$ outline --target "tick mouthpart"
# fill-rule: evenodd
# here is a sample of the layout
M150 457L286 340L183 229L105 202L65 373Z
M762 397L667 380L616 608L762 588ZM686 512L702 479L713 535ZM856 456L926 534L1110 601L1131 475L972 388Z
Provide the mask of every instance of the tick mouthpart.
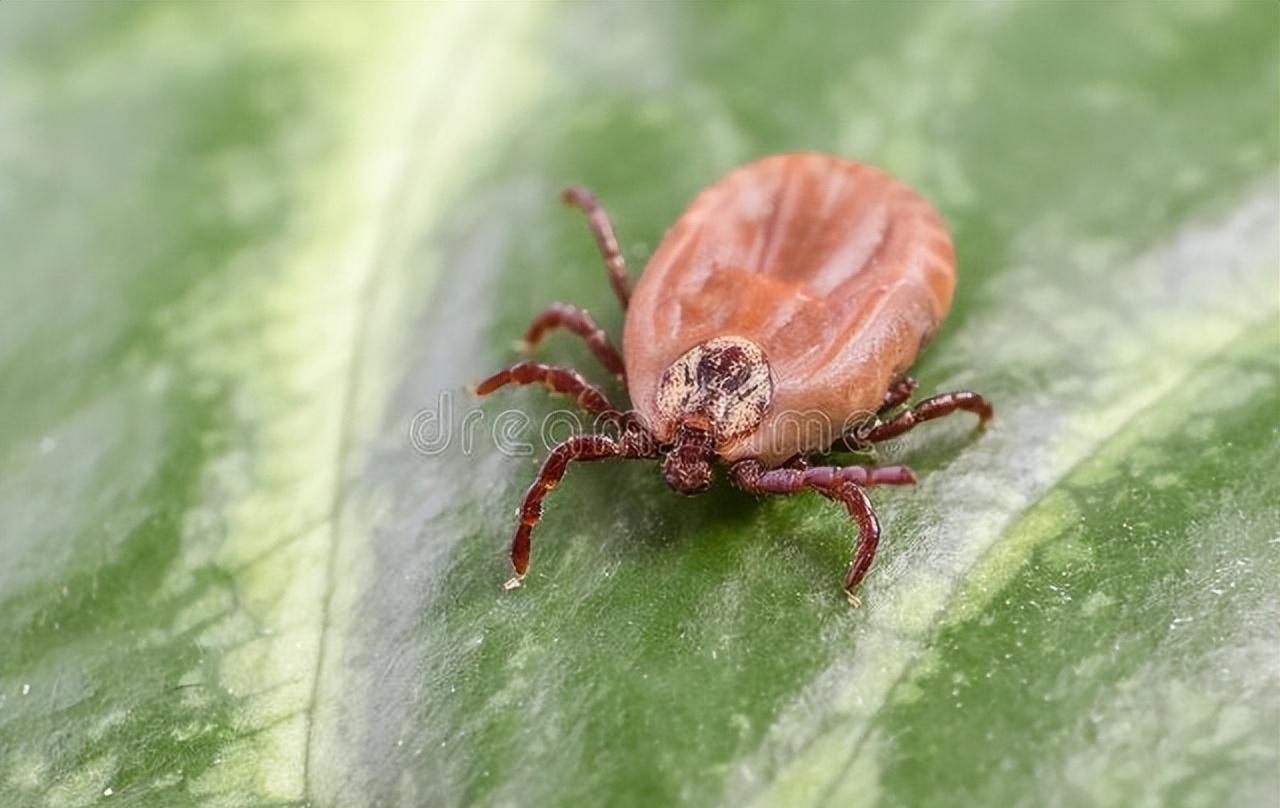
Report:
M704 492L709 488L713 480L713 472L710 462L703 456L692 456L682 453L670 453L663 461L663 474L669 486L678 493L691 496Z
M706 491L712 483L713 471L710 460L712 456L712 437L710 431L701 426L701 419L690 418L681 423L677 430L676 440L672 448L663 460L662 470L669 487L683 495L694 495Z

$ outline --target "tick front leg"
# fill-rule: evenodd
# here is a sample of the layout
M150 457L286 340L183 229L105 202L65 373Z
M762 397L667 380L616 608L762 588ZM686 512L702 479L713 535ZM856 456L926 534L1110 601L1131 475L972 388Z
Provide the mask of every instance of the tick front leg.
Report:
M627 268L618 243L609 215L591 191L581 186L568 186L561 195L563 201L580 209L587 217L591 230L604 261L611 285L624 311L627 307L630 295L630 286Z
M509 590L519 587L528 569L530 556L532 531L542 517L542 500L562 479L570 462L585 462L617 457L628 458L653 457L651 441L646 435L628 434L620 442L601 435L579 435L570 438L555 447L544 461L537 477L527 490L518 511L519 523L512 541L511 560L515 575L504 584L504 589Z
M959 411L968 411L978 416L980 426L984 426L993 417L993 408L981 395L968 391L957 391L939 395L923 400L908 410L884 422L863 431L857 436L862 442L876 443L905 433L920 424Z
M857 542L849 570L845 577L843 587L851 605L858 606L859 601L854 591L865 576L873 561L880 533L879 525L864 488L871 485L906 485L915 483L914 473L908 468L900 466L866 467L861 466L763 469L757 460L743 460L730 467L730 475L736 485L751 493L790 494L807 489L844 504L857 526Z
M474 386L473 391L476 395L484 396L508 384L523 385L541 383L553 392L573 395L581 408L592 415L605 416L616 420L622 416L611 404L603 392L588 382L578 373L572 369L547 365L531 361L526 361L501 370Z
M581 337L598 360L621 381L625 381L625 369L622 356L610 341L605 331L596 324L586 311L568 304L554 303L532 321L521 342L521 348L526 351L531 350L537 346L546 332L556 328L563 328Z

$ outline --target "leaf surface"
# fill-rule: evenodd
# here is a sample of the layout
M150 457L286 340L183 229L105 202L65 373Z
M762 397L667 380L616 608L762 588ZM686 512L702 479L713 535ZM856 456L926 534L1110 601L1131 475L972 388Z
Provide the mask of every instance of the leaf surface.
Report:
M1277 15L1266 3L1100 5L1083 14L1065 4L849 4L781 15L765 5L13 5L0 6L0 306L0 805L60 805L1265 805L1280 788L1280 532L1278 336ZM464 386L514 358L507 345L553 299L584 305L616 336L622 323L583 222L554 199L566 182L588 183L610 207L634 274L691 195L728 169L761 155L805 147L855 156L894 171L932 198L954 228L962 277L953 315L916 368L926 393L967 386L993 398L998 420L977 436L962 416L918 430L886 454L920 472L916 489L874 491L885 538L857 611L838 592L853 533L842 511L816 496L755 501L723 485L695 500L673 496L649 463L574 468L549 499L525 588L501 594L513 509L544 451L543 420L561 406L536 390L506 390L477 409ZM584 348L558 336L541 353L604 380ZM415 451L423 435L449 438L439 453Z

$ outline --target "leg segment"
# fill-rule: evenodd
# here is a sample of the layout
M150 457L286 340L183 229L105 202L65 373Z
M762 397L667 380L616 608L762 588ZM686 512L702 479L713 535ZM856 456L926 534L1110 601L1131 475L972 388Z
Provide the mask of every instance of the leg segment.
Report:
M846 596L852 606L856 608L860 605L860 600L854 590L859 586L873 562L880 535L880 526L870 501L865 492L860 486L847 483L837 489L820 491L824 496L844 504L848 512L858 526L858 540L850 567L844 579L843 586Z
M874 443L903 434L921 423L941 417L960 410L971 412L978 416L980 425L984 425L993 417L993 408L981 395L968 391L957 391L939 395L923 400L910 409L889 420L863 431L858 436L862 441Z
M620 380L624 380L624 363L621 355L610 341L605 331L597 325L587 312L574 306L561 303L554 303L532 321L523 338L521 348L529 351L537 346L546 332L556 328L564 328L582 338L599 361Z
M850 568L844 579L844 590L852 605L860 605L853 590L858 586L871 566L878 543L880 527L863 487L882 484L899 485L913 484L916 478L909 468L898 466L866 468L861 466L763 469L757 461L743 460L730 467L731 476L736 485L752 493L791 494L807 488L844 505L858 527L858 539Z
M908 400L918 387L918 381L911 376L903 376L892 382L886 393L881 406L876 415L882 415L892 410Z
M885 485L915 485L916 479L912 470L904 466L883 466L879 467L847 466L843 467L825 466L800 468L790 467L763 469L757 461L745 460L734 464L729 470L736 485L754 493L767 494L791 494L806 489L834 489L849 483L860 486Z
M541 383L553 392L573 395L581 408L593 415L603 415L618 414L604 394L575 371L567 368L551 366L531 361L525 361L501 370L474 386L473 391L476 395L484 396L508 384L523 385Z
M593 435L576 435L559 444L545 459L535 480L526 491L518 512L519 522L511 545L511 560L515 575L504 584L504 589L510 590L518 587L528 570L531 545L531 532L541 519L543 499L562 479L570 462L591 461L617 457L644 457L649 456L641 449L627 441L617 442L607 436Z
M907 401L918 387L918 382L912 377L904 375L893 381L885 393L880 406L876 412L875 417L846 430L825 452L846 451L870 454L874 457L874 447L865 439L865 433L878 424L880 419Z
M561 193L563 201L578 208L586 214L593 235L603 258L612 288L623 309L627 309L630 293L630 285L625 260L622 255L610 218L591 191L581 186L569 186Z

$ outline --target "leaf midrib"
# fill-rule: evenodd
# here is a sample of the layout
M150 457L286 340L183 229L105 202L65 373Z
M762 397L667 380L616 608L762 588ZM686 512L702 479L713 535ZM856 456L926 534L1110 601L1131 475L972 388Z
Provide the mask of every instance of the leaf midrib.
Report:
M317 722L324 672L333 653L334 601L337 587L343 518L351 490L350 472L361 436L360 403L369 355L375 302L386 275L396 267L398 237L425 223L415 221L421 207L414 204L416 191L432 179L430 169L444 135L438 126L432 126L441 115L447 120L470 99L467 82L451 81L443 99L423 87L413 102L407 136L403 138L403 159L396 173L396 181L379 206L379 220L371 256L359 285L352 330L353 344L342 378L342 401L339 414L340 433L334 451L335 472L325 519L325 555L319 636L305 713L302 771L302 799L309 804L314 800ZM456 67L461 74L509 45L490 25L485 47L465 49L470 58ZM443 13L466 18L460 25L484 23L482 15L466 10L465 6L451 6ZM515 29L521 23L518 19L510 25Z

